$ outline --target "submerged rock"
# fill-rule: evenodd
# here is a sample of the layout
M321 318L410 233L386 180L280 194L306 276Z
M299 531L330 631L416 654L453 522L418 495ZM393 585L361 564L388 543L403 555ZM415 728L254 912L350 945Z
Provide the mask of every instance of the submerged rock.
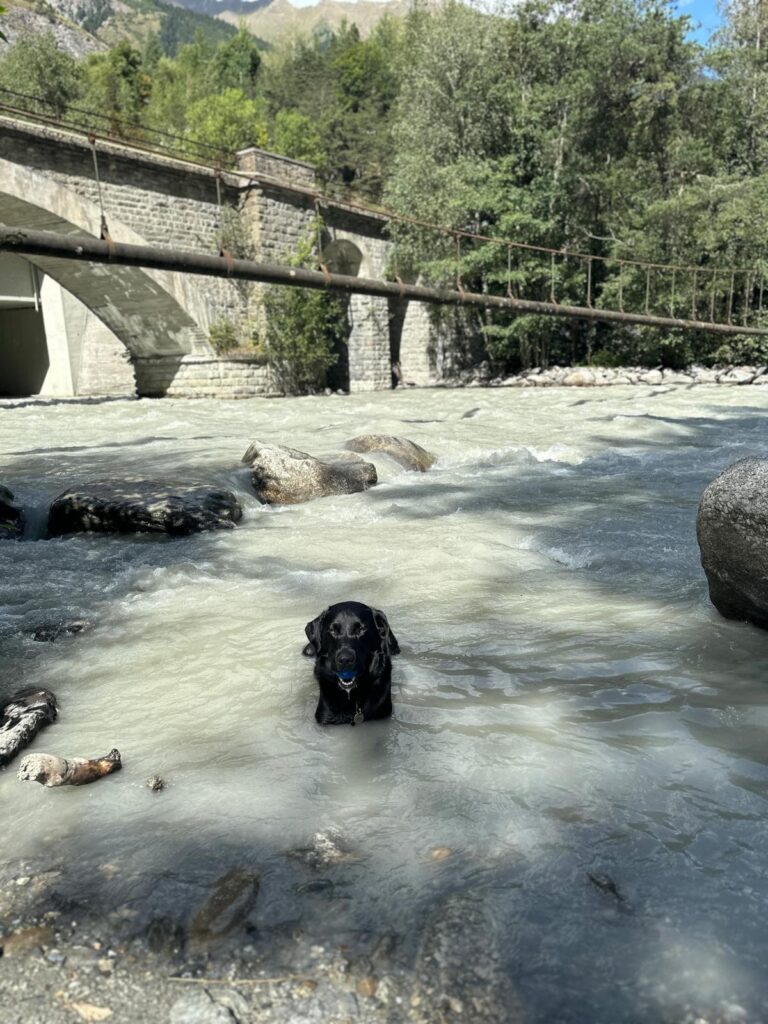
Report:
M314 833L309 847L301 848L289 852L289 856L300 860L317 870L344 863L353 863L362 859L362 855L354 850L346 837L338 828L332 826L324 830Z
M381 452L390 456L402 466L408 470L424 472L436 462L436 457L411 440L395 436L385 435L361 435L346 442L345 447L352 452L361 453Z
M92 620L84 619L73 619L44 623L37 627L32 634L32 640L39 642L55 642L65 636L75 635L93 628L95 624Z
M697 520L697 534L702 564L708 580L710 600L725 618L745 620L768 630L768 458L751 457L740 460L728 468L709 484L700 501Z
M242 927L253 909L258 895L260 883L258 875L249 870L235 868L224 874L215 884L212 892L198 911L189 926L188 938L191 949L200 949Z
M514 1024L525 1019L516 993L504 970L491 908L471 892L449 896L426 923L415 968L415 982L410 1000L410 1012L407 1019L415 1024L458 1024L462 1021L481 1021L485 1024Z
M250 466L252 482L258 498L263 504L295 504L330 495L361 492L376 484L377 476L375 468L372 464L359 460L322 461L306 453L283 446L253 442L241 460Z
M24 521L23 511L15 501L13 492L0 483L0 539L20 539L23 531Z
M49 536L55 536L75 532L155 532L179 536L212 529L233 527L242 517L242 510L234 495L228 491L185 485L175 487L144 481L109 482L98 481L65 491L55 499L50 508L48 526Z

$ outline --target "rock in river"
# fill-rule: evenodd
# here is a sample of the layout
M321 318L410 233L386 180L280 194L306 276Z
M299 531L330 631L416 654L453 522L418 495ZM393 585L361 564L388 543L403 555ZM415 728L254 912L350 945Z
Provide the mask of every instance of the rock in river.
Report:
M20 507L15 503L13 492L0 483L0 539L6 538L19 539L23 531L23 513Z
M768 630L768 458L750 457L736 462L709 484L700 501L697 522L697 532L702 564L708 579L710 598L717 609L725 618L746 620Z
M283 446L253 442L241 460L250 466L253 486L260 501L265 504L295 504L330 495L361 492L376 484L377 476L375 468L372 464L359 460L322 461L306 453Z
M98 481L65 491L55 499L50 508L48 530L50 536L89 531L118 533L127 532L155 532L178 536L219 528L231 528L242 516L241 508L232 492L197 486L183 485L176 487L142 480L120 482Z
M402 466L409 470L424 472L435 463L436 457L411 440L391 435L360 435L346 442L345 447L351 451L361 453L381 452L390 456Z

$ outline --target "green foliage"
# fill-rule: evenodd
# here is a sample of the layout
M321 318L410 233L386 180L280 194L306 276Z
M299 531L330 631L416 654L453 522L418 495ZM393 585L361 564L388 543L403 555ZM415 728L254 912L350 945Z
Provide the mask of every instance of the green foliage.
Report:
M240 89L227 89L223 92L207 97L198 101L189 108L186 115L188 137L191 141L231 154L242 148L265 145L267 138L262 106L254 100L249 100Z
M326 166L325 152L321 130L308 116L297 111L280 110L275 117L272 130L271 147L276 153L298 160L308 161L322 172Z
M206 16L169 3L156 2L154 6L161 12L162 18L159 36L164 55L171 57L176 56L182 46L192 43L202 37L211 49L223 44L236 34L234 27L213 17Z
M273 145L279 152L314 162L329 185L353 188L370 198L378 199L392 158L391 121L390 112L399 88L395 65L401 43L401 31L393 25L395 19L384 19L368 40L362 40L355 26L344 24L336 32L326 29L316 31L311 38L291 41L273 54L262 70L261 79L272 127ZM308 126L307 140L303 145L298 135L302 126Z
M69 106L79 97L83 79L81 67L72 57L58 49L52 32L41 35L23 35L0 60L0 90L5 89L33 98L9 97L12 106L21 106L32 111L64 116Z
M266 354L273 375L278 386L288 394L303 394L312 393L324 387L327 370L339 360L334 349L344 341L346 333L346 319L343 306L339 299L323 291L288 287L271 286L266 289L264 302L267 319ZM317 265L312 253L312 242L308 239L300 247L298 252L288 262L295 266Z
M152 83L151 95L144 112L144 122L147 126L181 135L185 134L187 127L187 113L190 108L210 93L207 72L214 52L204 38L198 37L195 41L182 47L175 58L160 57L150 64ZM153 60L151 53L148 59Z
M132 125L141 120L145 106L149 101L152 86L151 79L144 69L141 52L126 41L105 53L90 55L85 64L86 89L84 105L88 108L108 117L110 129L116 134L128 137L132 135Z
M742 272L733 283L723 268L766 266L765 225L768 199L764 178L768 135L768 7L745 0L732 0L727 10L731 19L721 49L709 53L687 39L688 22L663 0L524 0L501 17L449 0L437 12L416 8L408 20L394 124L395 160L384 201L408 217L536 246L579 251L585 258L549 257L526 249L443 236L415 225L394 225L399 258L431 281L537 300L625 307L665 315L739 320L757 300L757 275ZM493 313L481 327L490 356L511 365L581 361L600 351L601 357L677 365L694 358L713 360L718 345L703 334L660 335L541 317ZM617 262L624 258L700 269L669 273Z
M236 326L231 319L222 316L213 321L210 326L209 335L210 342L214 350L217 354L222 355L229 353L238 348L240 344L240 340Z
M255 94L256 80L261 62L260 47L256 39L241 27L236 34L217 48L211 67L211 77L215 90L238 89L251 99Z

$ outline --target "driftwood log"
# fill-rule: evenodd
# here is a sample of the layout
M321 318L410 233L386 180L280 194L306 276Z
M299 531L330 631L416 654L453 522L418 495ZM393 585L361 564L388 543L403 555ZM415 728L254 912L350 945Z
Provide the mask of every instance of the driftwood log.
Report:
M78 757L66 759L50 754L28 754L21 762L17 776L20 781L35 781L47 787L55 787L67 785L83 785L92 782L121 768L121 757L117 748L100 758L88 759Z
M25 689L15 693L4 703L0 702L0 766L7 764L30 742L43 727L54 722L57 716L57 703L54 694L44 689Z

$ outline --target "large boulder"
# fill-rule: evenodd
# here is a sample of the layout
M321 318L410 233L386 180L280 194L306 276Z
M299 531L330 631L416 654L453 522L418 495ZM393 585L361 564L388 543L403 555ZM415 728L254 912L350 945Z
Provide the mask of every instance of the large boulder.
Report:
M710 597L717 610L726 618L749 621L763 628L768 628L768 458L750 457L738 461L723 472L706 488L700 502L697 520L697 533L702 563L708 579Z
M279 445L266 444L256 441L251 444L241 460L250 467L252 482L258 499L265 504L296 504L331 495L361 492L376 484L377 476L375 466L360 459L340 459L336 461L322 461L304 452Z
M563 378L562 383L565 386L593 386L596 382L596 376L594 372L587 368L576 368L569 373Z
M436 457L409 439L388 435L361 435L347 441L344 446L352 452L361 453L381 452L390 456L402 466L409 470L424 472L436 462Z
M22 510L15 501L13 493L10 489L0 483L0 538L20 539L23 531L24 519Z
M229 491L186 485L175 487L148 481L98 481L65 491L54 500L49 511L48 534L54 536L76 532L155 532L178 536L219 528L231 528L242 516L242 510L234 495Z

